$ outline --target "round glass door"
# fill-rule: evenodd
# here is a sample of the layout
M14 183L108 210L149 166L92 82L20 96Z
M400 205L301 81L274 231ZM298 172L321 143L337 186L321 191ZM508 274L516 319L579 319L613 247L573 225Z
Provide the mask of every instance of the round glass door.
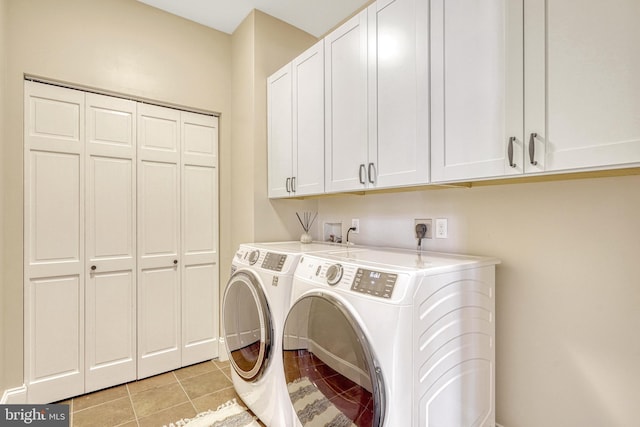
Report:
M224 293L222 311L224 335L231 365L236 372L244 379L254 381L260 378L270 359L271 343L273 330L270 312L264 293L257 279L253 274L243 271L239 271L231 276Z
M323 426L327 425L369 427L380 427L383 422L385 405L383 379L368 342L361 328L344 305L332 296L318 293L304 297L296 302L290 311L285 324L283 342L283 360L289 398L302 426Z

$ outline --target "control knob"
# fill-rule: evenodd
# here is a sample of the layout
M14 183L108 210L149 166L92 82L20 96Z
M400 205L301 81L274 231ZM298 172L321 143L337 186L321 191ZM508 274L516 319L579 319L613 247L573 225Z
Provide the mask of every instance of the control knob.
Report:
M343 273L343 268L341 264L334 264L329 266L326 273L326 277L328 285L335 286L341 280Z
M258 261L260 254L259 250L252 250L248 255L248 260L251 266L252 265L253 265Z

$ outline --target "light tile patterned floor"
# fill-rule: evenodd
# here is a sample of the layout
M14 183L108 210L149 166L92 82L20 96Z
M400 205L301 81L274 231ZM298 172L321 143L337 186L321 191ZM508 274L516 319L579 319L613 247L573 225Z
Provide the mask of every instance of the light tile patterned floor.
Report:
M71 427L113 427L117 426L128 427L160 427L184 418L190 418L201 412L211 409L215 410L221 404L235 398L241 402L233 387L230 377L230 366L228 362L220 362L216 360L194 365L160 375L80 396L61 402L70 405Z

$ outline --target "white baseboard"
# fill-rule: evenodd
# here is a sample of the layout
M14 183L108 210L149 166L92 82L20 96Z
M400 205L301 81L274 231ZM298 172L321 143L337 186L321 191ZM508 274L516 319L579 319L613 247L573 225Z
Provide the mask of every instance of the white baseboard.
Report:
M22 385L21 387L5 390L0 401L0 404L27 404L27 389L25 385Z
M228 359L228 354L224 337L220 337L218 341L218 360L221 361L227 361Z

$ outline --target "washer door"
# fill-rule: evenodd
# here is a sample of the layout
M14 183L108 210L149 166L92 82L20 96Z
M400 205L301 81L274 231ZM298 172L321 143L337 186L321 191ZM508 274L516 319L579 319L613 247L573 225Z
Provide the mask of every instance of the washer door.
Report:
M300 422L304 426L321 426L330 425L368 427L378 427L383 424L385 403L383 378L367 339L358 323L344 304L331 295L315 293L298 300L291 309L285 324L283 342L283 359L289 397Z
M222 309L223 315L223 331L231 365L236 372L244 379L250 381L258 381L271 359L271 343L273 332L271 313L263 290L257 277L251 272L240 270L232 275L225 290Z

